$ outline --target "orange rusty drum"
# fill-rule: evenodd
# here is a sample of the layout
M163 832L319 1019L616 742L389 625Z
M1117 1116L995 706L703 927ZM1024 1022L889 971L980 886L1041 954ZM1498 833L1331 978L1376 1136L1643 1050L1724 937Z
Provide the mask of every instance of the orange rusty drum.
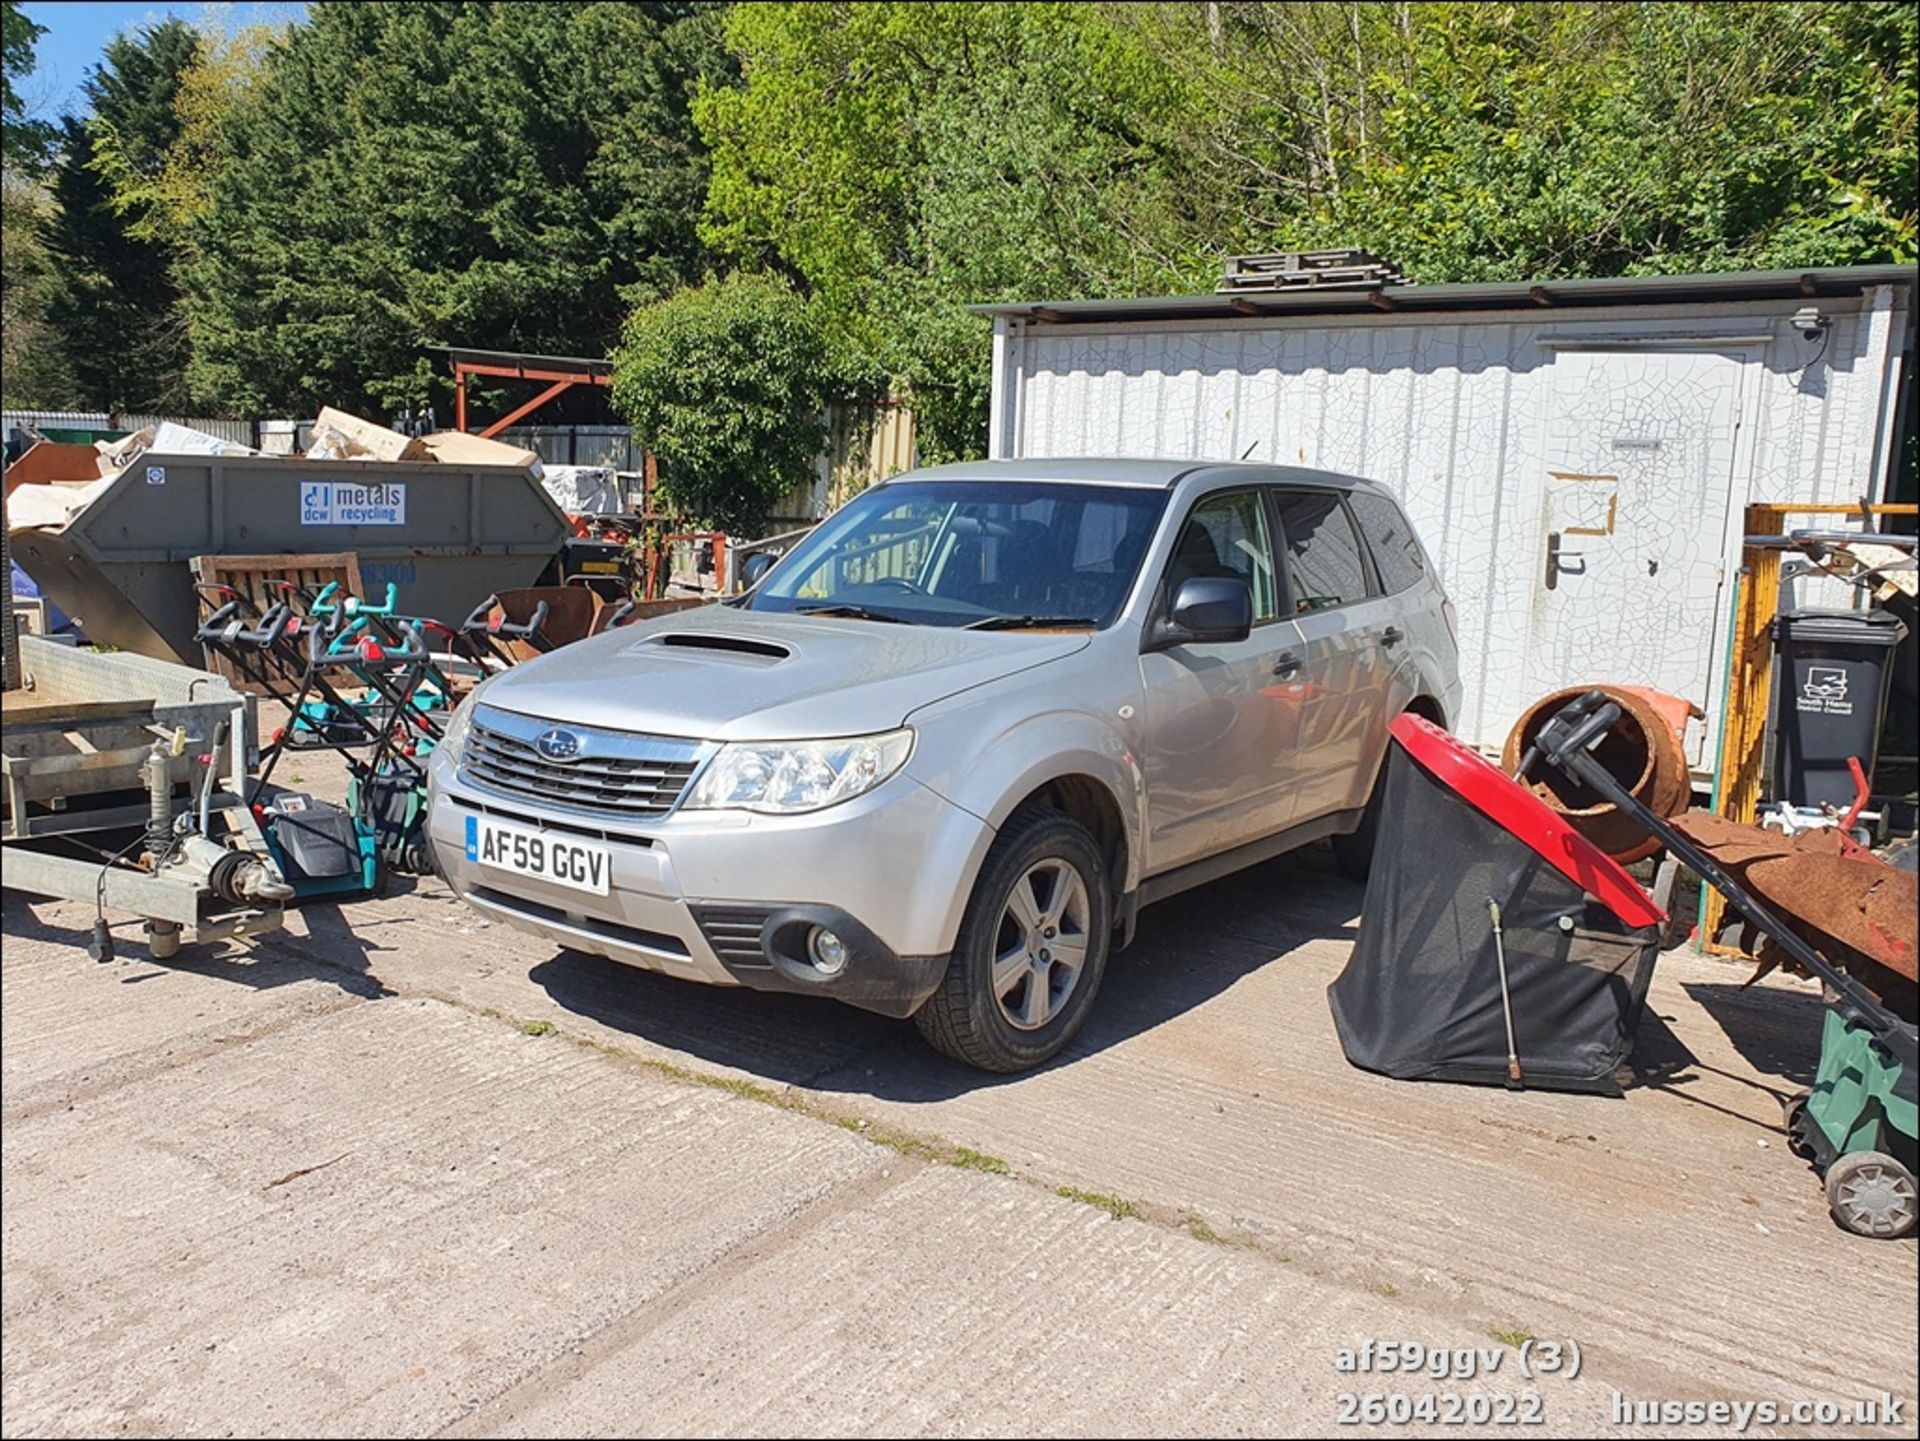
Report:
M1686 700L1642 687L1587 685L1558 691L1533 704L1516 722L1502 749L1503 766L1511 775L1550 717L1569 702L1598 688L1621 705L1622 714L1594 754L1630 793L1661 816L1671 818L1687 811L1691 798L1691 779L1683 748L1686 720L1701 713ZM1533 776L1533 789L1550 808L1564 815L1579 833L1624 864L1652 855L1661 847L1655 838L1595 792L1562 774L1542 765Z

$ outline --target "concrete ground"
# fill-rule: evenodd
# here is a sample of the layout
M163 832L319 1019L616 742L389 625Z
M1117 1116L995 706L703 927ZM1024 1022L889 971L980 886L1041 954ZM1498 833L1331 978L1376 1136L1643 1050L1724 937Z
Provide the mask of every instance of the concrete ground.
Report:
M431 880L379 901L307 909L258 946L150 963L133 924L119 926L123 960L94 966L83 953L90 908L6 895L4 967L4 1428L6 1435L239 1434L1330 1434L1352 1396L1437 1394L1478 1432L1535 1392L1549 1434L1672 1434L1673 1425L1622 1426L1615 1401L1904 1401L1896 1425L1752 1425L1751 1434L1915 1434L1916 1245L1855 1240L1831 1225L1816 1179L1783 1145L1778 1102L1812 1073L1819 1006L1810 988L1680 953L1661 962L1635 1060L1640 1082L1621 1100L1386 1081L1346 1065L1323 996L1348 952L1361 894L1315 849L1148 910L1136 946L1115 960L1089 1028L1061 1061L1036 1075L990 1079L940 1060L904 1025L812 1000L700 988L566 952L483 922ZM1485 1353L1469 1380L1341 1372L1338 1357L1370 1340ZM1520 1372L1568 1340L1579 1344L1579 1376ZM1459 1424L1352 1428L1459 1434Z

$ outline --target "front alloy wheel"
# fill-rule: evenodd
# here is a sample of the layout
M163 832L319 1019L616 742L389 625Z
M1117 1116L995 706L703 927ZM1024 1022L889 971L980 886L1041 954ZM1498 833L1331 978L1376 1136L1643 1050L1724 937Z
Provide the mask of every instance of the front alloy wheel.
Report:
M1085 879L1070 861L1051 857L1031 867L1015 882L1007 898L996 941L993 990L1000 1012L1012 1026L1023 1031L1038 1031L1059 1014L1072 995L1084 970L1089 950L1088 927L1090 906Z
M1006 1073L1037 1067L1058 1053L1083 1024L1105 970L1113 913L1106 859L1087 829L1059 811L1033 810L1016 816L995 840L975 884L945 976L914 1018L923 1035L941 1052L980 1069Z

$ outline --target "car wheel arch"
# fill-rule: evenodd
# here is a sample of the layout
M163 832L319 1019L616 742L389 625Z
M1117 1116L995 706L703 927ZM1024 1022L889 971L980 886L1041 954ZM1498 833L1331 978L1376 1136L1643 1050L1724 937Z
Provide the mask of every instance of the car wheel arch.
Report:
M1104 781L1086 772L1065 772L1032 788L1009 808L1003 826L1023 814L1036 810L1058 812L1076 821L1092 835L1100 847L1117 891L1127 890L1128 864L1132 851L1125 815L1118 798Z
M1430 695L1422 693L1415 696L1403 709L1403 713L1410 713L1430 721L1443 729L1447 727L1447 719L1440 703Z

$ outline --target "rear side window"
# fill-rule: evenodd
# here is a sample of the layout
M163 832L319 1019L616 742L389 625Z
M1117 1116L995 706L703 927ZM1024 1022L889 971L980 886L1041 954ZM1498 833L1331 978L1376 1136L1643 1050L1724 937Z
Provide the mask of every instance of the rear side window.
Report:
M1349 496L1349 504L1371 551L1385 593L1396 594L1413 586L1426 576L1426 557L1405 515L1398 506L1383 496L1356 491Z
M1324 491L1279 492L1274 495L1281 519L1288 570L1288 590L1296 616L1331 609L1368 598L1366 570L1360 545L1338 494Z

